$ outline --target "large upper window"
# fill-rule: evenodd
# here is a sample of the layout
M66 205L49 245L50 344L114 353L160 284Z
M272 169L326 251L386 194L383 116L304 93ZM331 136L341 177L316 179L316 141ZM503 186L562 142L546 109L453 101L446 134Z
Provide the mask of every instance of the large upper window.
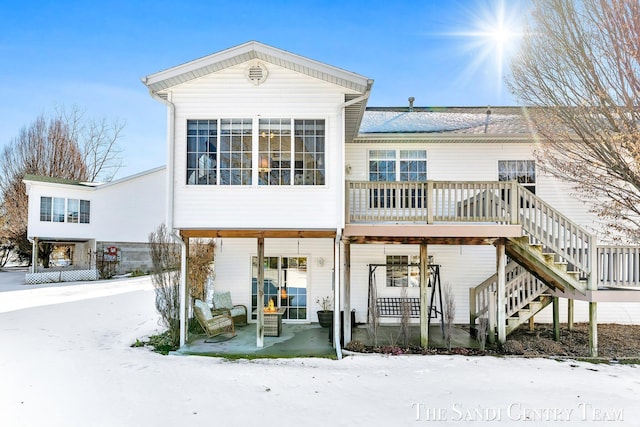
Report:
M40 221L47 222L90 223L90 201L86 200L58 198L52 197L41 197L40 210Z
M187 156L186 181L188 185L251 185L255 176L259 185L325 185L325 120L293 120L289 118L261 118L256 120L246 119L187 120ZM254 123L259 127L254 133Z
M530 191L535 194L536 173L535 172L535 161L531 160L500 160L498 163L498 181L516 181L521 184Z
M220 150L220 184L225 185L250 185L252 181L252 119L223 119L221 123Z
M217 183L217 152L218 124L216 120L188 120L187 125L187 184L198 185L211 185Z
M259 119L259 185L287 185L291 183L291 119Z
M295 145L294 149L295 157L295 185L325 185L325 127L324 120L295 120Z

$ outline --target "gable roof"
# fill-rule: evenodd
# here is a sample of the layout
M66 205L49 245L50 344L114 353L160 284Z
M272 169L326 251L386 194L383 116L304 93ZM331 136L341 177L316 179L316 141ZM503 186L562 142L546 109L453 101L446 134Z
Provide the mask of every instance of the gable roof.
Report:
M363 76L323 63L254 41L248 42L165 70L147 76L142 79L143 83L152 91L157 92L206 75L255 59L280 66L363 94L370 90L373 80Z
M373 84L373 80L355 73L348 71L254 41L245 43L204 57L146 76L142 80L152 94L166 99L162 92L172 87L216 72L224 69L256 59L283 67L329 83L337 85L355 93L345 94L345 140L350 141L356 136L366 107L367 100Z

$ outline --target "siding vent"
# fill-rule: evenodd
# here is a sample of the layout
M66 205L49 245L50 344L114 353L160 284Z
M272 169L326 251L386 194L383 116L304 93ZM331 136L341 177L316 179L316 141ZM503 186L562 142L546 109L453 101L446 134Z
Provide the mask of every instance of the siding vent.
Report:
M249 67L246 71L246 76L250 82L255 85L259 85L263 83L266 79L268 75L267 69L260 63L255 63Z

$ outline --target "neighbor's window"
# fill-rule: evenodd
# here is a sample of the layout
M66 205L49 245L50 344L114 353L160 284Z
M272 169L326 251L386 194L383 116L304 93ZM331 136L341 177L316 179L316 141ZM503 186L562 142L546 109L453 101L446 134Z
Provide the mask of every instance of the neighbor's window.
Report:
M387 287L419 287L419 256L395 255L387 255L386 260L386 279Z
M530 191L535 194L536 173L535 172L535 161L531 160L500 160L498 163L498 181L516 181L521 184Z
M187 184L194 185L215 185L217 182L216 168L217 164L217 148L218 128L216 120L187 120Z
M65 222L65 198L53 198L53 211L52 218L53 222Z
M80 200L80 223L82 223L86 224L90 223L90 201L86 200Z
M90 201L86 200L70 199L46 197L41 197L40 212L40 221L47 222L90 223ZM66 215L65 212L65 205L66 207Z
M78 223L79 219L79 200L75 199L68 199L67 202L67 217L66 222L71 223Z
M40 221L45 221L49 222L52 221L52 198L50 197L41 197L40 212Z

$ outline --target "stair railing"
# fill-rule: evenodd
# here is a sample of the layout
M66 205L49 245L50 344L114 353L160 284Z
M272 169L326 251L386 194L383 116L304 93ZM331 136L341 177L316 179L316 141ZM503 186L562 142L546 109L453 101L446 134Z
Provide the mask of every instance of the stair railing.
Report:
M505 306L506 317L509 317L524 307L539 296L548 290L548 287L541 281L536 278L523 267L514 261L509 261L506 267ZM487 317L491 299L497 290L497 274L494 274L479 285L474 288L470 288L470 326L474 327L477 319L483 317Z
M572 264L582 277L593 278L590 273L595 270L595 237L590 233L519 184L517 185L518 197L514 200L519 200L520 222L524 230L530 237L534 243L539 243L559 256L561 260Z

